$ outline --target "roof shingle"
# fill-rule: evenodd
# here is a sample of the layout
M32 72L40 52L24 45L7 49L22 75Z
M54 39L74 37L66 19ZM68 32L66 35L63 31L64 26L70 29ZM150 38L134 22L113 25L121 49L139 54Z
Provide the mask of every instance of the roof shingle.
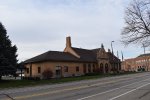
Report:
M76 52L82 57L78 58L69 53L65 52L53 51L49 51L47 52L32 58L25 61L23 62L26 63L41 62L44 61L62 61L66 62L64 61L81 62L96 62L96 57L95 59L91 51L84 49L73 48L75 51Z
M67 52L53 51L49 51L47 52L32 58L25 61L23 62L26 63L40 62L45 61L56 61L71 62L97 62L97 58L96 57L97 53L101 48L94 49L88 50L90 49L85 49L72 47L73 50L79 55L80 55L80 58L78 58L71 54ZM113 57L114 56L110 53L107 53L109 57L109 60L112 61L112 59L116 61L117 60L119 59L115 56Z

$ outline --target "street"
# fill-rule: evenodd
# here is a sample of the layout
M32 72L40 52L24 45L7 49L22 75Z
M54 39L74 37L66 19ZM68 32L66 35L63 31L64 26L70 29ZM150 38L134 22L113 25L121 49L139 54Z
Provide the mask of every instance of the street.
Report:
M141 73L126 75L110 77L103 78L99 79L85 80L77 82L71 82L67 83L50 85L46 85L30 87L21 88L9 89L0 90L0 100L11 100L10 98L14 98L12 100L150 100L150 72L144 72L146 73Z

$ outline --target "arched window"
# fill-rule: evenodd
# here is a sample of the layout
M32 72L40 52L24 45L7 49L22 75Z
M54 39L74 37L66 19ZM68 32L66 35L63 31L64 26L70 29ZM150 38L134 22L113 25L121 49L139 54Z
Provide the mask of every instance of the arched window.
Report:
M103 67L103 63L102 64L101 62L100 67Z
M109 69L107 62L105 65L105 72L108 73Z
M103 63L101 63L100 66L100 72L103 72Z
M95 69L95 64L93 64L93 72L95 72L96 68Z
M88 64L88 72L91 73L91 64Z

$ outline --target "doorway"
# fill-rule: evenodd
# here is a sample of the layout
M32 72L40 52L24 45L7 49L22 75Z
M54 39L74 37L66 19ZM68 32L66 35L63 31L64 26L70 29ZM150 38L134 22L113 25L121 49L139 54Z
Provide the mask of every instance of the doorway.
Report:
M104 67L103 69L103 63L101 63L100 66L100 72L103 73L104 71L103 72Z
M62 70L61 66L56 66L56 71L55 69L56 77L56 78L60 78L62 75Z

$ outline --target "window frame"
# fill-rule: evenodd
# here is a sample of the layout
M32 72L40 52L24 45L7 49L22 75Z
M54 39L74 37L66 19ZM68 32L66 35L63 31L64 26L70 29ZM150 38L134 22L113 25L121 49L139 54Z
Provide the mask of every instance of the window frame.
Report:
M38 69L37 73L38 72L39 75L41 72L41 67L39 65Z
M29 74L29 68L26 68L26 73Z
M80 70L79 66L76 66L76 72L79 72Z
M68 66L64 66L64 72L68 72L69 71L69 67Z
M92 68L91 64L88 64L88 73L91 73L92 72Z

